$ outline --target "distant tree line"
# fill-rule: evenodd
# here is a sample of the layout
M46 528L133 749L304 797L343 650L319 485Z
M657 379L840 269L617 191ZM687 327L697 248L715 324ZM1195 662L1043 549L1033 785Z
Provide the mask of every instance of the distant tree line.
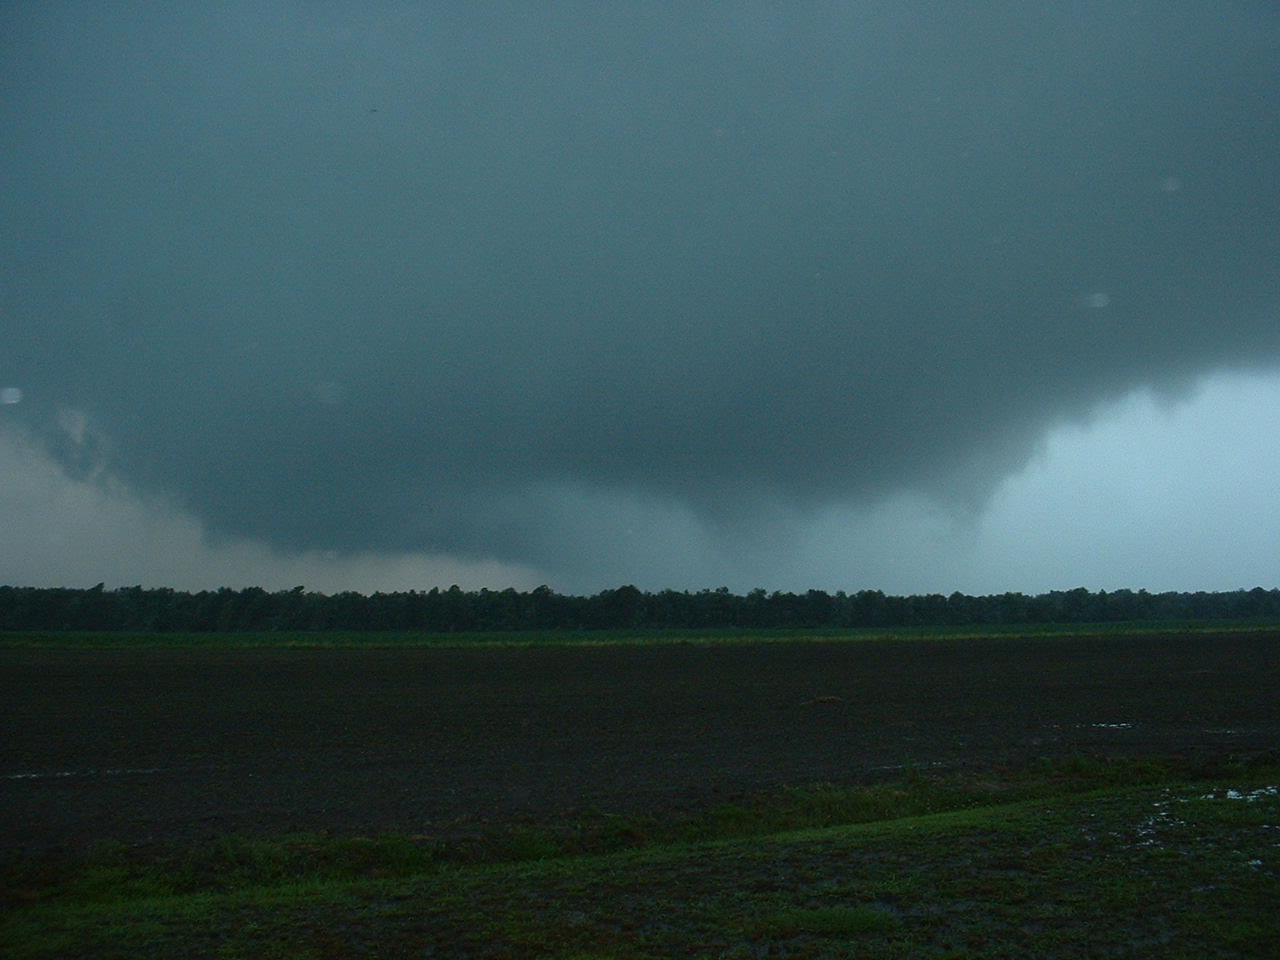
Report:
M561 595L543 585L531 591L438 589L372 594L307 592L303 586L271 593L259 587L192 592L136 586L108 590L101 584L89 589L0 586L0 631L45 630L169 632L276 631L384 631L465 632L541 630L758 628L830 628L1109 622L1144 620L1188 620L1280 618L1280 590L1251 589L1228 592L1164 593L1124 590L1091 592L1084 588L1033 595L1014 593L974 597L962 593L892 596L877 590L796 593L755 590L740 596L723 587L715 590L646 592L629 585L587 596Z

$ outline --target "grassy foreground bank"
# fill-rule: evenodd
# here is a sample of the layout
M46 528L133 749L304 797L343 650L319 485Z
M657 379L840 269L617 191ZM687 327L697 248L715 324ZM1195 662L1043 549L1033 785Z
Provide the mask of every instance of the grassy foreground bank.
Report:
M106 842L83 854L37 859L7 858L0 876L0 955L13 958L94 957L330 958L349 957L641 958L690 957L1272 957L1280 955L1280 769L1275 756L1226 762L1047 761L1028 769L942 775L913 772L894 782L858 787L810 786L681 815L623 818L596 810L559 823L491 825L469 836L221 838L195 847L150 849Z

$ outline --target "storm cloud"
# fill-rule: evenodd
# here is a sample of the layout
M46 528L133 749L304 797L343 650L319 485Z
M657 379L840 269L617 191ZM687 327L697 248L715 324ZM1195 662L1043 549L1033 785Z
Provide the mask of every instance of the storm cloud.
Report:
M74 478L118 483L191 512L211 537L256 540L276 550L367 555L444 554L580 577L590 568L626 572L625 554L659 570L673 542L696 555L669 559L671 570L716 572L714 542L761 551L797 517L909 496L972 513L1031 459L1052 426L1082 420L1139 388L1176 396L1210 373L1280 365L1280 12L1270 3L835 3L7 4L0 76L1 386L21 391L0 412Z

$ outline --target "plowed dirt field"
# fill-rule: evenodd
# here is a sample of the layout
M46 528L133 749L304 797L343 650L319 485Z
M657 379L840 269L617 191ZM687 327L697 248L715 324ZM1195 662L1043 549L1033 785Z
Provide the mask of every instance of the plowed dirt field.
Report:
M982 767L1080 751L1092 754L1252 753L1280 748L1280 632L978 639L460 648L0 648L0 847L10 850L74 849L97 840L184 842L221 834L320 830L447 835L494 821L558 818L586 809L625 813L704 806L745 794L816 781L853 782L890 776L905 765Z

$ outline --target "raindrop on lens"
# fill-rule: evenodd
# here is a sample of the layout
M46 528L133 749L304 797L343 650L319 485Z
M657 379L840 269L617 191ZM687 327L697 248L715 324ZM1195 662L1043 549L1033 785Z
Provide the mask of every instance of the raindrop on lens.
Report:
M9 387L0 388L0 404L18 404L23 398L23 394L21 388L11 386Z

